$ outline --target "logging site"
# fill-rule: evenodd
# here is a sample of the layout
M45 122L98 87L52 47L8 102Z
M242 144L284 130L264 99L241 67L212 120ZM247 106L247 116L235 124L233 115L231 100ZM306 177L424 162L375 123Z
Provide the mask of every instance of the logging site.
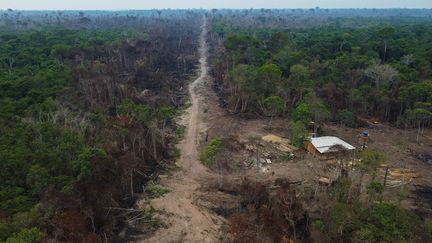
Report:
M309 242L432 242L432 3L428 1L323 1L238 0L213 2L185 1L93 1L15 0L0 2L0 243L79 242L125 243L130 242L286 243Z

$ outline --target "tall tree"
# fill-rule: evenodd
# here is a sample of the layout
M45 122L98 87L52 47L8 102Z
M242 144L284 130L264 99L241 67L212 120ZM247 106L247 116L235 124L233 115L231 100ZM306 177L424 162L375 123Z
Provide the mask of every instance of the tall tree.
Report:
M385 63L387 58L388 45L388 41L392 38L395 33L395 29L393 27L390 26L382 28L379 32L380 37L382 38L384 43L383 58L383 63Z

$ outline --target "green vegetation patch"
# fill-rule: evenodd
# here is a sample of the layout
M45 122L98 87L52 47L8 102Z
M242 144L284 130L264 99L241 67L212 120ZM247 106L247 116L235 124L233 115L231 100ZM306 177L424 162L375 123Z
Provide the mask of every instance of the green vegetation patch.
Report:
M215 138L211 140L211 141L207 146L204 152L201 154L200 159L204 165L205 165L208 167L212 166L214 164L217 155L220 150L222 144L222 140L218 138Z
M174 140L173 138L173 143L176 144L181 143L179 142L183 139L186 129L186 127L181 125L177 125L177 127L175 131Z
M171 191L167 188L163 187L163 186L152 183L151 183L146 187L145 192L150 198L155 199L153 198L158 198L164 195L165 194L170 192Z

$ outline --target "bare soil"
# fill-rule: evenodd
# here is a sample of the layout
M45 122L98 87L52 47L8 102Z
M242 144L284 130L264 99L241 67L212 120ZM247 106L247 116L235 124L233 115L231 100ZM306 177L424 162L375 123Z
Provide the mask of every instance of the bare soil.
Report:
M216 187L220 191L230 193L229 199L222 197L220 192L218 196L208 195L207 199L217 206L217 211L226 214L234 207L237 196L232 194L245 178L264 183L271 186L277 178L287 179L292 182L301 182L299 188L313 188L317 187L319 177L334 179L338 178L339 172L334 160L323 160L308 153L302 148L294 152L294 159L275 156L273 152L274 146L263 143L262 136L272 134L289 139L289 134L286 119L276 119L270 125L267 119L244 120L236 119L229 115L221 116L218 121L214 120L209 133L213 136L225 138L223 152L220 158L223 162L224 168L219 174L221 183L213 182L207 186L209 191ZM327 123L323 128L323 135L337 136L348 142L357 148L361 148L358 138L363 131L368 130L370 134L369 148L378 150L384 153L386 160L378 172L378 180L384 180L385 168L389 168L392 171L406 171L407 177L394 176L390 174L387 179L388 184L385 190L385 198L396 203L402 190L408 193L402 202L405 207L416 211L423 216L432 216L432 174L432 164L418 158L420 154L432 154L432 130L428 128L418 142L415 140L417 133L417 129L400 129L388 124L378 124L372 127L348 128ZM253 166L246 166L246 162L255 157L271 159L272 164L268 165L269 169L264 172ZM258 151L248 151L247 147L258 147ZM355 169L349 173L359 173ZM224 126L219 124L229 124Z
M421 215L432 215L431 207L432 209L432 164L426 162L419 159L419 155L432 154L432 129L426 129L418 142L416 141L417 129L402 129L396 128L389 124L377 124L372 126L355 129L341 127L334 125L326 125L324 128L325 133L341 137L355 146L359 147L360 145L357 141L358 136L363 130L368 130L370 134L370 141L367 146L371 149L376 149L384 153L386 160L385 164L379 174L380 178L384 179L384 168L389 168L395 170L405 170L413 173L414 178L410 176L406 178L403 177L389 178L394 181L401 181L402 185L393 187L387 186L385 192L385 197L390 200L397 200L399 194L402 189L408 191L407 199L403 201L403 205L408 208L418 211Z

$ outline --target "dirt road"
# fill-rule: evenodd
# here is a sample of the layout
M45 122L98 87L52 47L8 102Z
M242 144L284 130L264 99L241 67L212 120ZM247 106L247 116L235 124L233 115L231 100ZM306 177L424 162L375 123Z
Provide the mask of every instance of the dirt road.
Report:
M170 192L162 197L151 201L151 206L166 213L160 215L164 223L168 224L168 227L159 229L151 238L143 240L142 242L217 242L219 238L219 229L222 224L222 219L198 203L200 194L199 190L201 182L213 177L212 173L199 161L198 143L200 134L205 130L203 104L205 101L202 90L206 88L205 86L208 76L206 35L207 37L207 23L204 17L200 39L200 75L195 81L190 84L189 89L192 104L182 117L180 123L186 126L186 133L184 138L178 147L181 151L181 155L178 164L182 169L178 172L160 183L169 188Z

